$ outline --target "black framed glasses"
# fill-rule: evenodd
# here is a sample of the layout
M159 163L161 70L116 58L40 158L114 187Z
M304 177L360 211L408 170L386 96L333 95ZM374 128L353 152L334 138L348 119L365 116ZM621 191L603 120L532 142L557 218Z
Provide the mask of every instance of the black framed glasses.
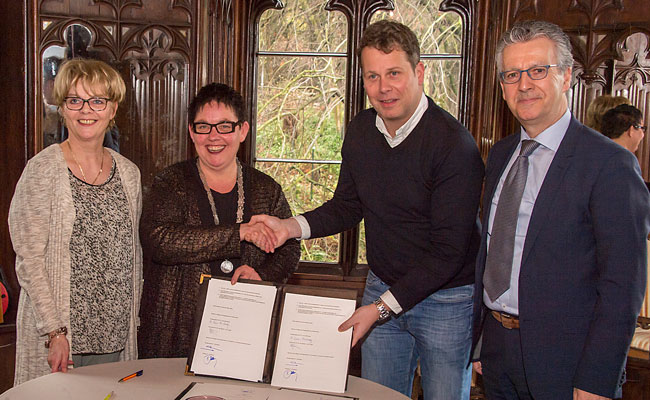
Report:
M642 130L644 133L647 132L647 126L642 125L638 124L633 124L634 128Z
M110 99L101 97L93 97L88 99L84 99L79 97L65 97L64 100L66 108L73 111L78 111L82 109L85 103L89 103L88 104L91 110L96 111L101 111L105 110Z
M513 70L505 71L498 74L502 82L506 84L513 84L519 82L524 71L532 80L539 80L543 79L547 77L549 68L554 67L560 67L556 64L550 64L548 65L538 65L522 70Z
M192 128L193 132L197 134L210 134L214 127L219 134L228 134L234 132L236 127L242 124L242 121L222 121L215 124L212 124L204 122L192 122Z

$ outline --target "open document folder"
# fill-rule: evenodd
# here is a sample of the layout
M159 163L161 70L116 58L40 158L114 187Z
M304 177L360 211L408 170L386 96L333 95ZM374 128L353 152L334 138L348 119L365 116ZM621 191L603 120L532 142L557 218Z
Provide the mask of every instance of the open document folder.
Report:
M265 282L240 282L233 286L228 280L214 278L203 280L197 310L197 325L194 335L194 343L186 368L188 373L270 383L274 386L339 393L345 392L352 330L340 333L337 327L354 312L356 305L356 291L286 285L277 287Z

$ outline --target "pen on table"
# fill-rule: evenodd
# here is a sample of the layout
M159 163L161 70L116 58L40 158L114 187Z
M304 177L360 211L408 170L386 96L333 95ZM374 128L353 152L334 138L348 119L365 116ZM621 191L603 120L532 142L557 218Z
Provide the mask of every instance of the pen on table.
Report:
M113 396L114 392L112 390L104 399L104 400L108 400Z
M118 382L123 382L141 375L143 374L143 370L141 370L134 373L120 379Z

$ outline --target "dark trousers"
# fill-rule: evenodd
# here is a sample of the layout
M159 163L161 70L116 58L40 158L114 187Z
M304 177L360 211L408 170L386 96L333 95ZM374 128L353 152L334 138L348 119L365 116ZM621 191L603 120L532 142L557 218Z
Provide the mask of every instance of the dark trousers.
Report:
M506 329L489 313L485 318L483 334L483 340L480 357L482 366L485 393L488 400L533 400L529 390L522 357L520 329Z

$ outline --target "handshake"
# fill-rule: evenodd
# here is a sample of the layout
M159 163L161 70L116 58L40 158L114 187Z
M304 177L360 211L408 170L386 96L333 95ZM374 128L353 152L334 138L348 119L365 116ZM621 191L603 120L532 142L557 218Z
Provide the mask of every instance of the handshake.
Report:
M259 215L254 215L248 223L242 223L240 226L240 240L251 242L263 251L267 253L272 253L277 248L285 243L288 239L301 237L301 228L297 221L293 218L282 219L272 216L261 214Z

